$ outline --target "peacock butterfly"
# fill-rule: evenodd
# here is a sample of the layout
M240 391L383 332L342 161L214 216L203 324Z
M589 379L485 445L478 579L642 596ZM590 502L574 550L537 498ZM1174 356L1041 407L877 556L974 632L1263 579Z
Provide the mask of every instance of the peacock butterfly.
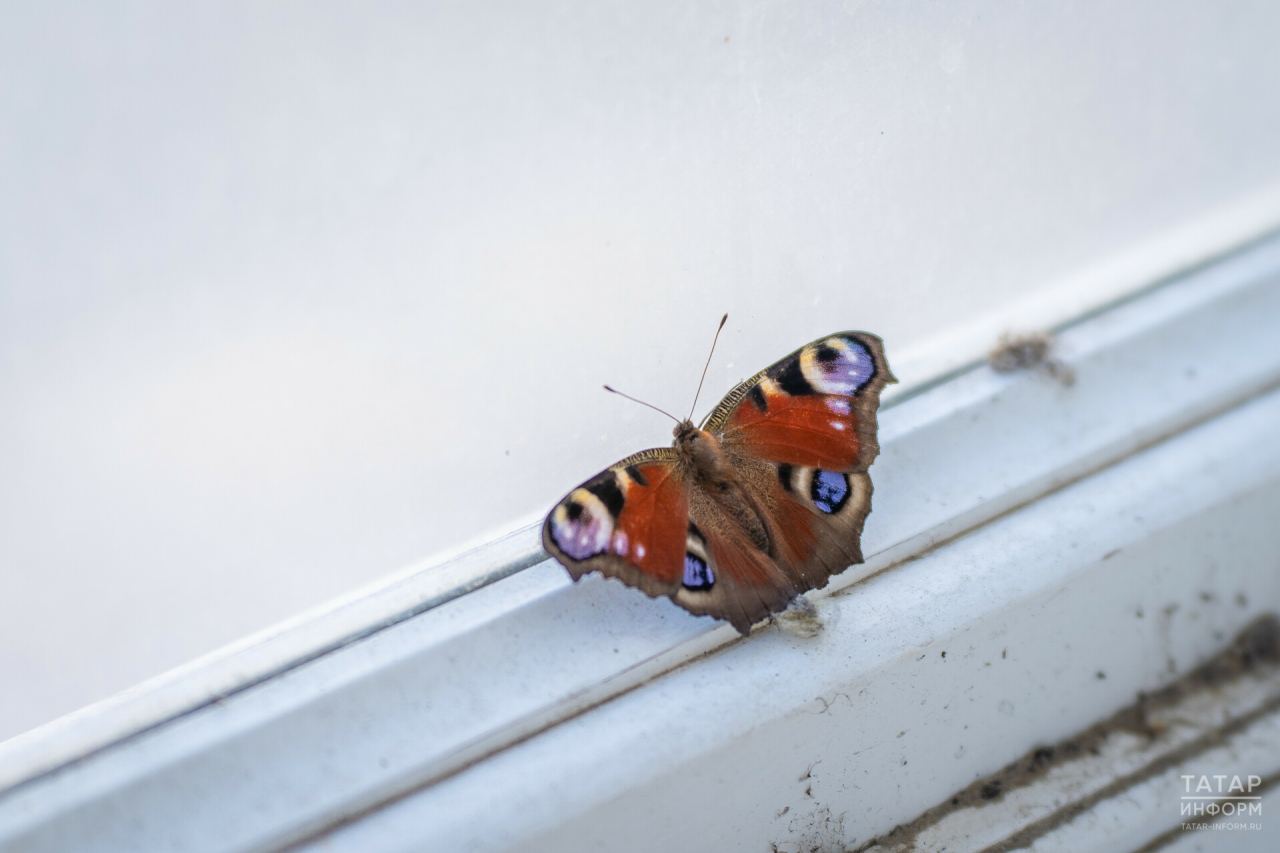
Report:
M828 335L799 349L733 388L697 427L688 418L676 424L672 447L644 450L618 462L571 491L550 511L543 526L543 546L577 579L595 570L655 597L664 595L691 613L728 620L741 634L806 591L825 586L830 577L863 560L859 539L870 508L872 485L867 470L878 454L876 415L881 389L895 380L885 360L881 338L865 332L849 331Z

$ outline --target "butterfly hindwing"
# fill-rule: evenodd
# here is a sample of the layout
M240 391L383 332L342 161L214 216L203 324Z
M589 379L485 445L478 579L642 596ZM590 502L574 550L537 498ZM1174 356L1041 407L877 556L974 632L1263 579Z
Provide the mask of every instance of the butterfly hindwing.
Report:
M783 491L773 507L773 515L778 521L780 561L801 578L805 589L819 588L825 585L830 575L839 573L851 565L863 562L860 540L863 526L870 510L872 488L869 473L856 471L848 473L782 463L774 467Z
M774 535L748 488L732 488L714 493L706 489L691 488L685 578L673 597L676 603L696 614L705 614L728 620L742 633L748 633L752 624L783 608L799 591L786 572L772 557L770 543Z
M760 516L769 529L769 553L787 576L794 591L801 592L825 586L829 576L863 560L860 542L862 527L870 510L871 480L866 472L842 472L775 462L740 452L730 454L739 477L758 498Z

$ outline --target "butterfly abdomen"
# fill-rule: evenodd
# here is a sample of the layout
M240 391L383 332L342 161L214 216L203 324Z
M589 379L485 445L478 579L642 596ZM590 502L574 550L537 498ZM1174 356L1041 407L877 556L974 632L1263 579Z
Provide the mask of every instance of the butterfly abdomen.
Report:
M691 496L698 505L693 508L718 520L717 526L723 535L733 535L744 540L761 552L770 552L770 538L760 509L751 498L750 491L737 475L734 465L715 436L697 428L687 421L676 428L676 451L688 472L686 476L700 486Z

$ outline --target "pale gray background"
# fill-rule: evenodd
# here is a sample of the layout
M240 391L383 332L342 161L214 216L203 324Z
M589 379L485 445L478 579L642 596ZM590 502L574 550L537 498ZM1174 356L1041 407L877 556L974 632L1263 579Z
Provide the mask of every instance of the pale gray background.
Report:
M817 335L854 326L882 333L891 356L1280 177L1280 5L1264 2L1002 3L998 2L572 3L9 4L0 15L0 549L0 739L15 734L414 561L543 509L576 482L629 451L670 441L668 421L598 390L605 381L673 410L687 409L717 318L731 312L700 410L737 380Z

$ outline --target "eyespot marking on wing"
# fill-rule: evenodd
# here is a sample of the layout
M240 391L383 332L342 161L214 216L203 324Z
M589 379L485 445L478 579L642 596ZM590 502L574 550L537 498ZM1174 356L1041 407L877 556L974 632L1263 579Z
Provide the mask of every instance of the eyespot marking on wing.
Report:
M620 484L618 476L612 471L607 471L584 484L581 488L596 496L602 503L612 518L616 518L622 510L625 500L623 489L626 484Z
M710 566L707 551L705 537L693 522L689 520L686 536L686 549L682 579L682 586L687 590L697 592L710 590L715 583L715 575Z
M704 559L690 552L686 552L685 557L682 584L686 589L697 591L709 590L715 583L714 574Z
M608 548L614 529L614 514L610 513L605 503L597 494L585 487L578 487L566 499L552 511L550 522L550 532L556 544L566 555L575 560L584 560L602 553ZM622 495L618 492L619 502Z
M810 496L815 506L824 513L831 514L839 512L848 500L851 491L845 474L824 470L816 470L812 476L810 488Z
M803 367L803 359L804 351L802 351L801 358L789 358L779 365L771 376L779 390L790 396L802 396L814 393L815 389L808 380L807 374Z
M861 343L855 339L836 335L801 349L798 360L800 369L807 384L821 394L855 395L875 374L875 362L871 352Z

